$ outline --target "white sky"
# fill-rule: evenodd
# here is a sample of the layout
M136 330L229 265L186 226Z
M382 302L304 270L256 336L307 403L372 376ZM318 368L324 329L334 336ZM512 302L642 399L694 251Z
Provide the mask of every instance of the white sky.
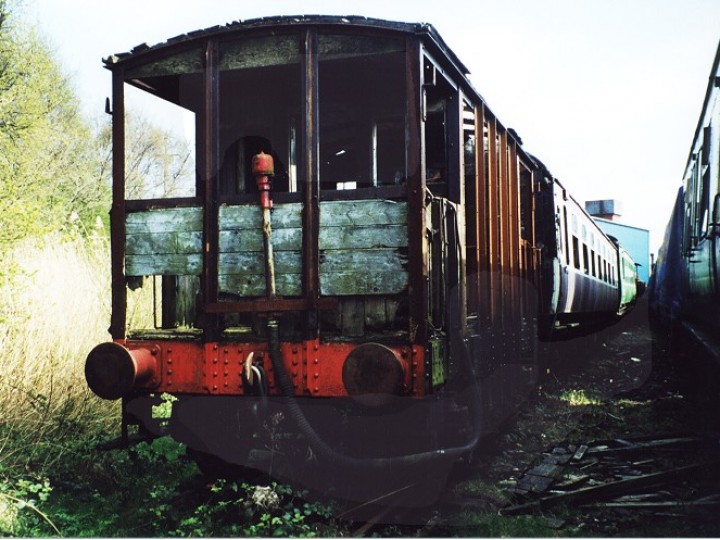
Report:
M295 0L124 0L117 2L94 0L25 0L24 17L35 24L56 50L60 62L73 79L88 115L100 115L111 87L110 73L102 67L101 59L145 42L151 45L185 32L260 16L309 14L358 15L410 22L431 22L469 70L472 82L502 123L520 133L526 150L540 158L578 200L618 199L625 208L620 222L651 230L651 251L657 252L681 179L706 90L708 78L720 35L720 0L375 0L351 1Z

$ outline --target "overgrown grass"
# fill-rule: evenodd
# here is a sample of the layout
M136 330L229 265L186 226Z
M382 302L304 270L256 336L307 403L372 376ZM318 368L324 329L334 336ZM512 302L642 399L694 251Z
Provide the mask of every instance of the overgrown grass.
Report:
M165 437L127 449L99 452L95 444L119 434L119 403L100 400L89 391L84 379L84 360L91 347L109 339L110 291L109 247L107 238L100 232L88 235L55 235L19 245L4 255L4 271L0 270L0 446L0 536L134 537L167 536L338 536L347 532L333 524L331 507L304 501L301 493L281 485L257 486L235 482L211 482L202 476L181 445Z
M116 425L119 412L117 404L101 401L91 395L84 380L84 358L95 344L108 339L110 293L109 278L109 248L107 239L99 232L86 238L76 237L70 240L57 235L22 243L4 255L5 268L12 268L12 272L3 274L0 284L0 374L0 466L5 470L16 468L29 468L42 474L64 455L68 438L74 439L107 430Z

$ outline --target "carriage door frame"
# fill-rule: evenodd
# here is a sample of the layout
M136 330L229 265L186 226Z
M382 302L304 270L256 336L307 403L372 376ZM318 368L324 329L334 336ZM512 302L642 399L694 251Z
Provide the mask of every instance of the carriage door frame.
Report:
M422 142L422 173L426 196L425 202L427 249L427 296L428 322L434 329L442 329L444 346L449 348L449 355L445 355L445 376L453 372L453 349L465 336L467 329L465 232L465 212L463 111L466 100L459 86L432 57L426 49L421 56ZM438 378L434 377L434 383L439 384ZM431 329L430 339L434 342Z

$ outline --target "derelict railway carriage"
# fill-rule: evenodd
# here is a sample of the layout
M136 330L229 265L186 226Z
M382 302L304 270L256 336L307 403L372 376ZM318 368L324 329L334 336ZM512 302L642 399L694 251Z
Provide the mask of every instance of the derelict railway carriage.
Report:
M544 235L558 236L554 208L540 205L540 193L555 183L543 166L522 150L517 135L499 122L466 78L467 70L431 26L348 17L285 17L234 23L178 37L153 47L141 46L105 61L113 76L112 322L112 342L100 345L87 356L86 375L90 387L102 398L123 400L123 423L155 431L151 410L160 393L177 395L169 430L196 453L319 484L318 472L308 473L307 446L317 460L347 466L365 478L368 471L421 463L442 456L452 459L474 446L482 432L493 430L534 383L538 310L557 310L557 290L536 291L555 282L541 279ZM163 174L149 174L139 186L126 182L125 95L139 91L183 111L193 125L195 174L168 189ZM274 447L284 445L268 464L257 449ZM300 432L301 438L286 436L268 441L269 432ZM560 248L577 257L581 245ZM561 309L585 310L588 304L570 304Z
M654 320L662 329L661 334L666 338L668 326L681 331L678 335L685 334L701 346L716 362L720 357L720 344L718 338L720 327L720 207L720 87L720 46L718 46L710 73L704 101L691 145L682 180L666 230L649 287L649 303Z

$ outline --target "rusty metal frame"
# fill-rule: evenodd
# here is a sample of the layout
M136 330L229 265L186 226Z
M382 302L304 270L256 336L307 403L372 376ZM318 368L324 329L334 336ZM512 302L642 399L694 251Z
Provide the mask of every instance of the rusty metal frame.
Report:
M112 168L113 176L113 200L110 214L111 236L111 280L112 300L110 333L113 339L123 339L126 334L126 307L127 296L124 272L125 246L125 134L124 111L124 68L117 68L112 71L113 76L112 83L112 126L113 160Z
M305 33L304 42L304 53L301 57L302 73L302 84L304 90L303 116L305 120L305 127L302 137L300 170L304 177L303 236L303 278L305 299L314 317L307 321L307 331L310 337L316 336L318 331L317 310L319 299L319 238L319 113L318 90L318 48L317 31L313 28L308 28Z
M488 323L488 311L486 302L489 298L489 278L488 229L487 188L489 180L486 171L488 160L485 155L485 104L481 102L475 109L476 150L475 155L476 180L475 191L475 231L475 261L477 274L475 279L477 288L475 302L477 302L478 326L477 330Z
M202 142L204 154L202 168L203 230L203 267L201 279L203 295L200 308L202 315L201 325L206 340L215 340L218 332L218 318L206 310L206 306L218 303L218 210L216 180L219 168L219 142L218 137L219 115L219 80L218 45L216 40L207 40L205 52L204 91L204 105L202 122L203 134Z
M426 281L428 274L427 262L425 256L427 252L425 231L426 227L424 206L425 194L425 158L422 149L424 130L422 111L423 76L422 72L423 50L419 39L406 38L406 145L406 162L408 177L408 233L409 237L408 258L408 269L411 280L408 287L410 322L409 335L413 343L424 343L427 338L427 320L428 314Z
M468 182L468 178L463 170L463 181L465 185L465 227L466 231L465 246L465 267L467 288L466 293L466 313L474 313L479 315L479 296L480 292L479 283L479 205L478 198L481 184L477 165L478 161L477 153L482 150L482 138L478 144L478 111L480 107L473 104L472 108L473 116L473 127L475 134L474 166L475 176Z
M500 309L502 305L502 272L500 224L500 192L501 188L500 175L500 165L497 128L497 121L494 115L488 118L488 148L489 152L488 161L487 198L487 219L489 271L488 279L489 283L490 317L489 321L491 325L497 321L501 321Z

